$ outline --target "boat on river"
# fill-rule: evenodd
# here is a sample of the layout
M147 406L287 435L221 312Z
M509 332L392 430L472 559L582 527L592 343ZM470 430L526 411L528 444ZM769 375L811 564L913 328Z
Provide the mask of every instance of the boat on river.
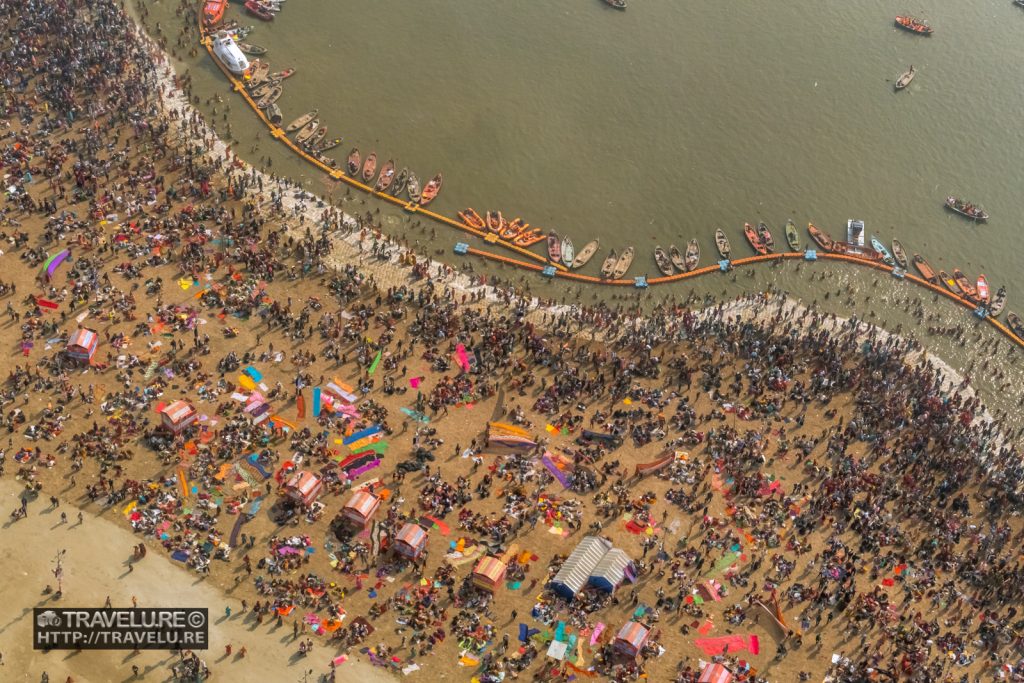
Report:
M551 231L547 237L547 251L549 260L554 263L560 262L561 258L561 241L557 232Z
M924 279L934 284L941 284L935 272L923 256L914 253L912 261L915 267Z
M808 223L808 231L815 243L823 250L827 252L833 251L835 242L831 237L812 223Z
M870 247L866 247L854 243L837 241L833 243L833 253L844 255L851 257L879 263L883 262L884 258L883 254Z
M628 270L632 263L634 258L635 252L634 247L629 247L620 255L615 264L612 274L612 279L619 279L623 277Z
M221 63L232 73L236 75L244 74L250 67L250 63L233 38L227 32L221 31L214 36L212 49L214 54Z
M895 266L895 259L885 246L876 236L872 235L870 241L872 248L881 255L884 263L891 266Z
M202 11L203 21L207 27L214 27L222 21L227 4L227 0L206 0Z
M746 238L754 250L759 254L763 255L769 253L758 234L756 229L750 223L744 223L744 233Z
M319 146L325 138L327 134L327 126L321 126L309 140L304 144L305 149L313 151L317 150Z
M963 272L958 269L954 269L952 276L959 288L966 297L973 299L977 298L978 294L974 284L973 285Z
M977 280L976 285L977 298L981 303L986 304L989 302L990 294L988 284L984 274L980 274Z
M685 270L688 272L695 270L699 264L700 258L700 247L697 239L691 239L688 244L684 260L685 264Z
M788 220L785 227L785 233L788 245L793 252L797 252L801 251L800 239L796 228L792 220Z
M486 225L488 230L493 233L499 234L504 226L505 221L500 211L488 211L486 214Z
M365 160L363 165L362 174L363 181L368 183L375 176L377 165L377 157L375 152L371 152Z
M729 260L731 253L731 245L724 231L719 228L715 232L715 241L716 247L722 259Z
M250 94L253 99L260 100L272 91L276 87L280 85L280 80L268 80L260 85L252 88Z
M606 4L610 6L615 9L623 11L627 9L627 0L604 0Z
M674 244L671 244L668 252L671 260L675 268L682 272L686 272L685 260L682 254Z
M891 243L892 247L892 253L897 265L906 270L909 265L906 251L900 241L894 238Z
M544 241L545 237L541 229L524 230L512 241L516 246L525 247L531 246L539 242Z
M283 80L288 78L295 74L296 70L293 68L288 68L280 72L276 72L269 77L272 79L276 79Z
M420 182L415 172L410 172L408 182L407 192L411 201L416 202L420 201L422 192Z
M1024 323L1019 316L1017 316L1013 311L1007 314L1007 323L1013 333L1024 340Z
M974 204L953 196L946 197L946 207L959 214L976 221L987 221L990 215L980 207Z
M306 124L295 136L295 140L297 144L302 145L313 136L319 126L319 119L313 119Z
M279 85L273 87L264 97L257 102L257 107L261 109L265 109L279 100L283 93L283 88Z
M286 126L285 130L290 133L298 130L304 127L316 117L318 113L318 109L314 109L299 117Z
M237 43L242 52L248 55L255 56L261 56L267 54L267 49L261 46L245 43Z
M267 81L272 79L269 78L269 63L263 62L257 59L252 62L247 72L248 78L246 82L246 86L251 89L255 88Z
M617 252L613 249L605 259L602 265L600 273L602 278L609 278L611 277L618 259Z
M587 243L576 255L570 267L573 269L578 269L586 265L596 253L599 247L599 240L595 239Z
M1001 314L1005 306L1007 299L1007 291L1004 285L998 289L989 306L989 314L994 317L995 317Z
M458 215L463 222L468 226L478 230L481 230L485 228L485 222L473 208L467 208L466 210L458 212Z
M425 206L431 202L438 195L443 183L443 177L441 173L438 173L429 181L422 191L422 196L419 202L421 206Z
M395 174L395 166L393 160L389 159L384 165L381 170L374 188L376 192L385 192L391 185L394 180Z
M278 126L284 118L279 107L276 103L273 103L267 108L266 115L271 124Z
M400 195L405 191L407 184L409 172L407 167L403 167L398 174L391 189L391 193L396 197Z
M342 143L343 138L337 137L320 144L315 148L318 153L322 153L332 149Z
M774 239L767 224L762 221L757 224L757 234L767 252L772 252L774 249Z
M958 296L963 296L964 292L960 288L954 278L944 271L940 270L939 273L939 277L942 283L954 294Z
M255 0L247 0L244 4L245 9L251 14L261 20L266 21L272 21L274 18L274 14L265 6Z
M906 30L917 34L930 36L933 32L933 29L925 23L909 16L903 16L897 15L895 19L896 25Z
M501 231L500 236L503 239L507 241L512 241L524 230L529 226L521 217L516 217L516 218L508 222L505 228Z
M894 90L899 91L905 88L910 84L914 77L916 72L914 67L912 64L908 71L904 72L894 83Z
M361 164L361 157L358 148L353 148L347 158L347 172L352 176L356 176L360 170Z
M674 274L674 267L672 262L663 248L659 244L654 251L654 257L658 268L664 276L670 276Z
M570 268L575 257L575 249L571 239L568 235L562 238L561 247L561 254L562 262Z

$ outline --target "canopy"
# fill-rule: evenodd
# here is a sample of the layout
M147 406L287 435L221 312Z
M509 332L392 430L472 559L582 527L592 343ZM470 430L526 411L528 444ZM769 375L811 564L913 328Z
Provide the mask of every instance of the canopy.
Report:
M422 527L417 524L411 523L406 523L399 531L395 538L394 547L395 552L405 557L412 559L416 559L422 552L425 549L428 538L428 534Z
M618 651L633 657L637 656L649 637L649 630L641 624L634 621L629 621L619 631L612 646Z
M485 556L478 561L472 573L472 582L478 587L492 591L500 584L504 577L507 570L507 566L503 561L491 556Z
M71 336L66 347L66 353L71 357L84 362L90 362L97 348L99 339L97 332L84 328L78 328Z
M623 550L616 548L611 548L590 572L589 584L599 589L609 593L613 592L626 578L626 570L633 562Z
M612 548L612 543L602 538L594 536L588 536L583 538L564 563L549 585L559 595L569 600L573 599L577 593L587 585L591 573L601 560Z
M715 663L709 663L703 670L699 679L699 683L729 683L732 679L732 673L721 664Z
M314 474L306 471L297 471L290 478L285 486L286 491L289 496L307 506L315 502L323 487L323 483L321 479Z
M166 428L175 433L182 431L196 420L198 416L192 405L186 401L182 400L177 400L164 407L161 412L162 425Z
M358 525L363 526L370 520L381 504L380 498L364 490L360 490L355 493L344 506L342 512L345 517L350 521Z

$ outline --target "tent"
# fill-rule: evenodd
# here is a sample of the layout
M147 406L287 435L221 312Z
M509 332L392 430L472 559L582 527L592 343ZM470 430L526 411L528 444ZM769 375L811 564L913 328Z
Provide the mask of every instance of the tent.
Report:
M192 405L186 401L182 400L177 400L164 407L160 412L163 427L176 434L182 431L197 420L198 414Z
M422 553L426 546L428 538L428 534L419 524L407 523L400 529L395 538L393 548L396 553L410 559L416 559Z
M67 344L66 349L67 355L77 360L87 363L91 362L93 356L97 350L99 338L97 332L84 328L78 328L71 336Z
M617 651L631 657L636 657L646 643L649 636L649 630L640 623L633 621L629 621L620 629L613 643L613 648Z
M365 527L380 506L381 502L380 498L364 490L360 490L355 493L344 506L342 510L342 514L347 521L360 528Z
M492 556L485 556L478 561L472 573L472 581L475 586L493 592L500 584L506 574L507 568L506 563Z
M704 668L699 679L699 683L730 683L732 677L732 673L721 664L717 663L709 663Z
M586 586L592 572L599 562L612 548L612 543L602 538L594 536L587 536L582 539L563 564L549 585L557 594L568 600L573 599L577 593Z
M295 471L285 485L285 492L289 497L305 506L310 506L318 497L323 487L323 481L314 474L306 471Z
M626 579L626 570L633 562L623 550L616 548L611 548L590 572L589 584L605 592L612 593Z

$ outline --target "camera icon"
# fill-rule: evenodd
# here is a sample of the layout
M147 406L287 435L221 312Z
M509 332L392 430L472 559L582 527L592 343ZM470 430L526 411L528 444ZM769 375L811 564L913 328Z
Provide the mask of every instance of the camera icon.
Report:
M60 626L61 620L59 616L52 610L47 610L37 616L37 625L41 627Z

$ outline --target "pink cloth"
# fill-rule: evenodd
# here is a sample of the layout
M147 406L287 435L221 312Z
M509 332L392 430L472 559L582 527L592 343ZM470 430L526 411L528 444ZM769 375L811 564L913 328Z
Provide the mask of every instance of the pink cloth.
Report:
M728 646L729 655L746 649L754 655L759 654L759 638L755 635L734 635L712 638L695 639L694 644L708 656L713 656L723 654Z

